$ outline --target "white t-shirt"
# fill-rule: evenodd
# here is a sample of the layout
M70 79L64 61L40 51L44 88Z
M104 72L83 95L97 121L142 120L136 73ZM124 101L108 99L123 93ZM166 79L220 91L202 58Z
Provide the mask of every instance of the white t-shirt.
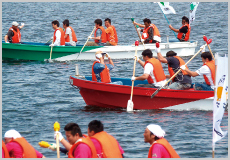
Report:
M56 38L55 43L54 41L54 46L60 46L61 33L58 29L55 34ZM63 44L62 46L64 46Z
M76 42L71 39L73 39L72 36L72 32L70 28L68 26L66 29L66 33L64 34L68 34L70 39L70 42L69 42L72 46L76 46Z
M206 76L208 79L211 85L211 88L214 89L214 86L211 75L211 72L208 66L206 65L203 66L195 72L197 73L202 76L202 75L206 75Z
M149 74L153 80L155 82L153 84L158 87L162 87L161 86L165 85L166 81L167 80L159 81L161 82L156 82L156 79L153 73L153 71L154 69L152 64L151 63L147 63L144 68L144 74Z

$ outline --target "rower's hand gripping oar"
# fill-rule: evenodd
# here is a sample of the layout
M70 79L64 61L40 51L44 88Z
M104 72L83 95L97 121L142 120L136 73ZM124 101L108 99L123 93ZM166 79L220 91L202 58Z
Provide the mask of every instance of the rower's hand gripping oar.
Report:
M138 32L137 28L139 28L139 26L134 24L134 18L131 18L131 19L136 30L139 38L142 43L144 47L145 50L145 45L143 41L141 41L141 36L140 32Z
M212 56L213 60L215 60L215 58L213 54L209 45L212 41L212 39L207 39L207 38L204 34L203 36L203 40L206 42L210 52Z
M81 50L76 59L78 58L84 48L87 43L89 39L89 38L88 36L87 40ZM96 28L95 26L92 32L91 31L90 38Z
M133 94L134 81L132 81L132 85L131 90L130 100L128 100L127 107L127 111L133 111L133 107L134 105L132 100ZM135 47L136 45L135 50L135 57L133 71L133 76L135 76L135 70L136 64L137 52L137 48L139 44L139 42L137 41L135 41Z
M161 87L156 90L151 96L152 99L162 88L164 88L178 73L183 69L180 68L166 83ZM185 63L185 66L193 59L201 52L203 48L201 48L187 63ZM204 46L204 47L207 46L207 42ZM159 46L157 47L156 45L157 49ZM211 41L210 42L211 44ZM157 43L156 44L157 46Z
M57 158L60 158L60 154L59 141L59 134L56 134L56 139L57 153ZM55 122L53 128L54 126L54 131L57 132L60 130L60 125L57 121Z

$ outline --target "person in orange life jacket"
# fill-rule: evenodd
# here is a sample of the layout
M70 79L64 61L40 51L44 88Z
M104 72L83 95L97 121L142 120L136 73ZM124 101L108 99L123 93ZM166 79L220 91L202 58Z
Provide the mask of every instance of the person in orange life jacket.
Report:
M151 124L147 126L143 135L144 135L144 142L146 143L150 143L151 146L149 150L148 157L149 158L180 158L179 156L173 148L165 138L164 139L165 132L159 125Z
M133 57L136 58L138 63L144 68L144 73L142 76L136 77L133 76L131 79L132 81L139 80L145 80L147 79L149 84L138 84L137 87L144 87L155 88L162 87L166 82L166 77L163 70L162 66L159 60L153 57L152 51L149 49L147 49L142 52L143 60L146 62L141 61L138 57Z
M137 28L138 31L142 31L143 32L142 37L143 40L141 40L145 42L143 43L154 43L159 42L159 43L161 42L161 38L158 28L155 26L157 25L151 24L151 20L146 18L143 20L144 24L145 25L141 24L140 24L136 22L133 23L135 24L142 28L145 28L143 29Z
M3 141L2 139L2 158L10 158L9 153L4 142Z
M203 64L203 66L201 68L194 72L195 71L191 71L187 68L184 65L180 67L183 70L187 72L190 76L195 77L201 75L203 75L205 82L195 82L193 86L194 89L197 90L201 90L212 91L214 90L215 78L215 62L212 58L212 56L210 52L204 52L206 50L203 50L203 53L201 55L202 60ZM205 46L201 46L201 48L205 49Z
M69 20L67 19L63 21L63 27L65 31L64 30L65 36L64 35L65 40L65 46L76 46L77 39L74 29L70 26L69 25Z
M52 21L52 26L55 31L54 32L53 39L53 43L49 45L50 47L55 46L65 46L65 40L64 36L65 34L62 28L59 27L59 22L57 20L53 20L55 21Z
M6 147L9 153L9 156L12 158L46 158L42 154L33 148L26 140L26 139L21 136L20 133L13 129L11 129L6 132L4 136Z
M182 27L179 29L177 29L173 28L170 24L169 27L172 31L173 29L173 31L178 33L177 39L180 41L187 41L189 40L190 32L191 29L189 23L189 19L185 16L183 16L182 19Z
M19 24L18 23L14 21L13 23L12 21L12 27L7 31L9 32L5 35L4 39L6 43L20 43L21 41L21 35L20 30L24 27L24 23L21 23L21 26L18 27Z
M170 78L181 68L179 67L185 64L185 63L183 59L177 56L177 55L178 54L173 51L168 51L166 54L166 58L164 58L161 54L160 48L158 48L156 47L155 51L156 51L158 58L159 61L163 63L167 63L168 65L168 70L170 74L171 75L166 75L166 78ZM174 82L167 87L170 89L174 89L181 90L190 89L191 85L192 82L191 77L187 72L183 71L181 72L179 72L172 81Z
M107 37L104 27L102 25L102 21L101 19L97 19L94 21L95 25L96 28L94 33L94 37L89 36L88 39L93 39L94 41L94 43L90 42L87 42L86 46L105 46L107 41Z
M105 30L107 37L107 41L106 45L117 45L118 41L117 34L115 27L111 25L111 19L107 18L103 21L105 22L105 26L108 28L106 29Z
M123 150L115 138L104 131L104 127L101 121L96 120L92 120L88 125L88 135L94 144L95 147L97 152L98 158L124 158L123 154L124 152Z
M56 135L59 134L59 140L68 151L68 157L71 158L97 158L96 150L92 142L89 137L84 137L78 124L74 123L68 123L64 128L66 137L68 141L68 142L65 140L61 133L62 132L56 131L54 134L54 139L56 139Z

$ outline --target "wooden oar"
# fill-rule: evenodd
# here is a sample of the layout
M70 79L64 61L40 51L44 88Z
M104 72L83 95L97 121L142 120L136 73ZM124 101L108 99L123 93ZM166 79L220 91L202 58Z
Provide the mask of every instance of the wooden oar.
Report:
M87 40L81 50L76 59L78 58L84 48L87 43L89 39L88 37ZM94 28L90 35L91 36L96 28L95 26Z
M52 38L46 42L46 44L52 40L54 38Z
M132 81L131 93L130 100L128 100L127 107L127 111L133 111L133 107L134 105L132 100L133 94L134 81ZM135 76L135 70L136 64L137 52L137 48L139 44L139 43L137 40L135 43L136 48L135 46L135 57L133 71L133 76Z
M131 18L131 19L136 30L139 38L142 43L144 47L145 50L145 46L144 42L141 41L141 36L137 29L138 28L140 27L139 26L134 24L134 18ZM138 27L137 27L137 26L138 26Z
M49 61L50 62L52 62L51 58L52 56L52 52L53 46L51 46L50 56ZM53 40L52 43L53 45Z
M161 87L156 90L151 96L152 99L164 86L166 86L182 69L181 68L166 82L162 87ZM203 48L202 48L188 61L185 65L185 66L193 59L201 52ZM206 43L204 47L207 46L207 43Z
M213 60L215 60L215 58L213 54L209 45L212 41L212 39L207 39L207 38L204 34L203 36L203 40L206 42L210 52L212 56Z
M60 154L59 141L59 134L56 134L56 138L57 152L57 158L60 158ZM54 124L54 131L57 132L60 130L60 124L56 121Z

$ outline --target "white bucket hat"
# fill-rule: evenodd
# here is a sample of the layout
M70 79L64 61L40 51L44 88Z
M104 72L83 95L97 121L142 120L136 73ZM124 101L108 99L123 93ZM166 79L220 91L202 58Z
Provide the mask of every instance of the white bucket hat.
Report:
M13 138L14 139L22 137L20 134L20 133L13 129L9 130L5 133L4 138Z
M165 134L165 131L163 130L162 129L159 125L151 124L146 127L151 131L149 132L151 132L156 136L159 138L163 138Z
M15 21L13 22L12 23L13 26L18 26L19 24Z

